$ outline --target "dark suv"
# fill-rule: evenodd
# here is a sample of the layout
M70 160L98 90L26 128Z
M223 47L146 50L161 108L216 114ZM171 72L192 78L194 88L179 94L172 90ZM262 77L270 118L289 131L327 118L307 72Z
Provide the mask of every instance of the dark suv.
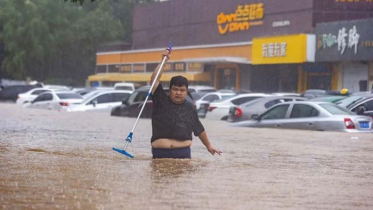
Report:
M133 92L128 98L121 102L123 104L112 108L111 115L112 116L136 117L137 117L142 107L145 100L150 87L142 87ZM151 118L152 116L152 106L153 104L151 96L148 100L143 112L141 116L141 118ZM195 105L195 103L189 93L188 93L186 100ZM164 91L168 93L169 89L164 87Z
M10 101L14 102L17 100L18 94L26 92L32 89L41 86L27 85L13 85L11 86L6 86L1 89L0 90L0 101Z

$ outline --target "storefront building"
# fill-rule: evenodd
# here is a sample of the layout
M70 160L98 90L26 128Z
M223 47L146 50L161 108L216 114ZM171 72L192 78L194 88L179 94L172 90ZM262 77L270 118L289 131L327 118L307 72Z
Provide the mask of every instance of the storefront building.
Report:
M373 60L373 19L347 21L318 24L316 28L317 41L316 62L327 62L333 65L337 75L338 75L337 84L339 89L346 88L352 92L369 91L372 89L373 81L373 70L372 66Z
M301 64L308 62L315 62L315 36L311 34L295 34L297 35L277 36L273 37L257 38L253 38L253 54L252 65L253 63L252 71L253 73L252 78L252 90L263 90L266 92L273 92L277 91L284 92L300 92L304 90L305 77L303 69ZM265 79L267 69L272 69L275 71L269 75L271 75L271 80ZM263 72L262 75L254 75L254 72Z
M110 86L117 82L123 81L147 84L154 69L161 59L159 54L172 42L174 46L170 62L167 66L161 80L166 83L173 75L182 75L188 78L191 84L199 84L213 86L218 89L248 90L258 92L299 92L314 86L332 88L333 68L326 62L314 67L311 52L313 48L311 42L316 47L314 34L316 23L337 20L341 18L358 18L369 17L371 11L359 13L359 17L350 17L349 10L358 10L368 5L347 4L330 0L304 0L300 3L294 3L294 0L283 0L279 1L265 0L258 1L250 0L203 0L197 1L183 0L138 5L135 9L133 16L133 37L131 50L119 51L101 51L97 53L97 61L96 72L88 78L92 85ZM286 46L282 45L282 39L286 39ZM280 53L286 47L286 55ZM269 40L267 44L261 42ZM321 82L326 80L330 82Z

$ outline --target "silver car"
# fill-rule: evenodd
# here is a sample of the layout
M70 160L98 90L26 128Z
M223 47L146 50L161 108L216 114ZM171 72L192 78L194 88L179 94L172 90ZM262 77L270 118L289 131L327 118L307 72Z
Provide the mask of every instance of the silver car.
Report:
M332 131L355 132L373 132L372 127L372 118L365 116L360 116L340 106L327 102L316 102L305 101L301 102L289 102L278 104L273 107L261 115L253 115L251 120L231 124L231 126L248 127L278 128L291 129L316 130L321 131Z
M247 102L238 106L231 106L229 110L228 121L231 122L236 122L243 121L251 119L251 116L255 114L259 115L263 113L270 108L275 105L279 103L289 102L294 101L304 101L307 99L305 98L300 97L284 96L269 96L271 97L260 98Z

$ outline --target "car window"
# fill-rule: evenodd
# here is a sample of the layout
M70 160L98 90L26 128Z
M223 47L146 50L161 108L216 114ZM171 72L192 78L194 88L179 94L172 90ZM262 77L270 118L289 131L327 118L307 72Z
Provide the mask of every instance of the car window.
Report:
M44 92L49 91L47 90L36 90L32 92L31 95L38 95Z
M194 100L197 100L201 98L201 95L195 92L194 93L190 93ZM188 90L188 92L189 92L189 91Z
M139 92L136 97L135 96L134 102L140 102L145 101L147 94L147 92Z
M276 100L272 100L266 103L265 103L264 107L268 109L268 108L272 107L272 106L277 104L280 103L292 101L292 99L274 99Z
M113 97L111 93L106 93L108 94L104 94L97 97L97 104L110 103L114 102L113 101Z
M228 100L236 96L234 95L230 96L229 96L216 101L214 102L220 102Z
M197 91L194 89L188 88L188 91L191 93L193 93Z
M53 95L49 93L45 94L44 95L43 101L49 101L53 100Z
M249 101L251 101L262 97L243 97L241 98L237 98L239 99L232 100L232 103L235 105L240 105Z
M115 102L119 102L124 100L131 94L127 93L113 93L113 97L114 97L113 101Z
M371 101L366 102L367 107L367 111L373 111L373 99L369 100Z
M206 96L202 99L205 101L214 102L212 101L219 100L220 99L218 95L214 94L213 94Z
M338 105L343 107L347 107L349 106L355 102L363 98L362 96L351 96L349 97L348 97L344 99L337 102L335 103L338 104Z
M127 101L128 104L132 104L133 103L135 98L136 98L139 93L140 92L134 92L134 93L130 95Z
M57 94L58 98L63 99L83 99L83 98L80 94L76 93L57 93L56 96Z
M357 113L357 110L362 107L363 107L365 111L373 111L373 99L367 101L363 103L362 103L355 107L352 111L356 113Z
M289 105L287 104L283 105L280 105L276 107L273 108L264 114L261 118L262 120L275 119L284 119L286 115L287 111L289 107Z
M291 113L290 118L300 118L315 117L319 115L319 112L313 107L309 105L301 104L295 104L292 109Z
M38 102L43 101L44 97L44 93L43 95L40 95L36 98L35 99L33 102Z
M328 112L333 115L356 115L352 112L351 112L344 108L337 105L331 104L320 104L321 108L322 107Z

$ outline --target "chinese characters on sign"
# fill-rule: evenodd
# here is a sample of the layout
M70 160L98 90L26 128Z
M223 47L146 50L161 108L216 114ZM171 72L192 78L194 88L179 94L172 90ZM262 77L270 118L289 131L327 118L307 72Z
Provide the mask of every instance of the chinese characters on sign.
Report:
M217 20L218 28L220 34L225 34L228 32L233 32L240 31L249 30L250 26L257 25L263 25L262 21L258 21L254 22L252 21L263 19L264 15L264 10L263 5L262 3L258 3L256 4L239 5L236 10L235 13L227 14L221 13L217 16Z
M330 34L323 34L319 36L318 43L318 49L326 49L327 47L331 47L336 44L338 45L338 51L340 51L341 55L345 52L346 48L346 47L351 48L353 48L355 54L357 54L357 49L359 41L360 36L357 32L357 29L355 25L348 31L348 35L347 33L347 29L344 27L338 30L338 36L337 36Z
M287 48L287 44L286 42L282 42L280 43L264 43L262 47L262 57L264 58L281 57L285 57L286 55Z

